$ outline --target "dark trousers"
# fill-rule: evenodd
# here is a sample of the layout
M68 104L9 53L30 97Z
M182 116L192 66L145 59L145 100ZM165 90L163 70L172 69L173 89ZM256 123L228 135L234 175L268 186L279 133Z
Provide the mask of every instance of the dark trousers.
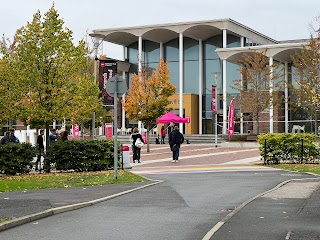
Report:
M173 146L172 150L173 154L173 160L178 160L179 156L179 153L180 147L178 144L177 146Z
M39 149L39 154L38 152L37 158L35 170L41 169L41 156L43 156L44 149Z
M165 136L161 136L161 144L162 144L166 143L164 142Z
M141 149L135 146L133 146L133 161L137 160L140 161L140 153Z

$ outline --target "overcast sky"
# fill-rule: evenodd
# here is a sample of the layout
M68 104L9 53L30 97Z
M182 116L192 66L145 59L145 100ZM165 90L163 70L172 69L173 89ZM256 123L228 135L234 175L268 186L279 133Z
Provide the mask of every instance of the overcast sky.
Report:
M309 25L316 17L320 15L320 0L269 0L265 1L259 0L161 0L154 1L150 0L62 0L16 0L12 1L6 0L0 0L0 33L11 39L18 28L26 25L27 21L31 21L34 13L38 10L43 14L52 6L53 2L60 15L65 21L65 26L72 30L74 39L79 40L86 37L86 31L90 32L94 29L124 27L155 24L193 21L210 20L225 18L230 18L259 32L277 40L283 40L307 38L311 35ZM108 57L122 59L122 48L110 45L104 45L104 52Z

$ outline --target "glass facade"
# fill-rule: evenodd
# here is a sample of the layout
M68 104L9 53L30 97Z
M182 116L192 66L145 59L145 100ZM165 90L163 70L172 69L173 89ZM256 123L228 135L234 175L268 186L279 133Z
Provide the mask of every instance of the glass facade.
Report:
M203 41L203 96L199 96L203 99L202 113L203 125L202 133L213 133L213 118L211 106L212 97L211 88L213 84L217 84L217 92L218 98L217 105L219 121L222 121L222 107L223 109L222 98L223 94L222 89L222 62L215 50L223 47L223 36L220 34ZM199 41L184 36L184 47L183 58L184 74L183 93L189 93L199 95ZM168 62L168 66L170 70L170 80L176 87L176 93L178 94L180 90L179 81L179 37L168 42L163 45L163 52L164 60ZM160 44L147 40L143 40L142 60L150 70L156 69L160 56ZM235 64L227 62L226 72L227 80L227 92L233 96L239 93L232 87L233 81L240 78L239 66ZM127 54L129 62L133 64L130 68L129 78L131 78L132 74L137 71L138 65L138 41L127 47ZM227 34L227 48L240 47L240 37ZM231 98L226 102L229 104Z

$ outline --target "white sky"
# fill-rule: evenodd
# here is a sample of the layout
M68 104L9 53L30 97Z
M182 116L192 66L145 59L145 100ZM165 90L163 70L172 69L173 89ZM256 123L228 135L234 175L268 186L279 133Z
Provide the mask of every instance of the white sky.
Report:
M230 18L259 32L277 40L283 40L309 38L310 34L309 24L320 14L320 0L217 0L159 0L155 1L149 0L57 0L16 0L12 1L6 0L0 0L0 34L4 34L11 39L18 28L26 25L27 21L31 21L34 13L39 9L42 15L47 12L54 2L56 8L61 18L65 19L65 26L73 31L75 40L79 40L86 37L86 32L94 29L123 27L156 24L195 21L219 19L224 18ZM118 47L113 45L104 45L104 52L108 57L122 59L122 47Z

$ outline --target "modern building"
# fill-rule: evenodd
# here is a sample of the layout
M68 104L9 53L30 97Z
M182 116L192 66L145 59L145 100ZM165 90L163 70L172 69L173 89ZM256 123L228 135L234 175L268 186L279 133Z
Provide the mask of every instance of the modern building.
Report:
M300 50L308 40L278 41L260 33L231 19L214 20L154 25L109 29L96 29L89 35L95 38L95 42L104 41L124 46L124 52L123 60L131 64L129 70L124 75L128 82L129 87L132 74L138 72L142 66L142 62L150 68L156 68L160 58L168 62L170 70L171 81L176 87L176 94L171 98L173 112L182 117L190 117L190 124L179 125L186 134L210 134L214 132L214 117L212 111L212 84L217 86L218 99L217 106L219 133L227 134L227 117L229 103L233 96L240 93L232 87L234 80L241 79L238 63L243 54L258 50L264 50L271 66L275 61L283 66L283 78L291 82L292 77L292 66L291 55ZM282 91L285 100L281 109L275 110L272 105L265 111L268 123L264 129L265 132L290 132L295 116L290 112L288 100L289 91L286 85ZM236 132L245 133L251 131L243 122L243 118L239 118ZM126 127L125 114L122 114L122 127ZM243 114L238 111L237 115Z

